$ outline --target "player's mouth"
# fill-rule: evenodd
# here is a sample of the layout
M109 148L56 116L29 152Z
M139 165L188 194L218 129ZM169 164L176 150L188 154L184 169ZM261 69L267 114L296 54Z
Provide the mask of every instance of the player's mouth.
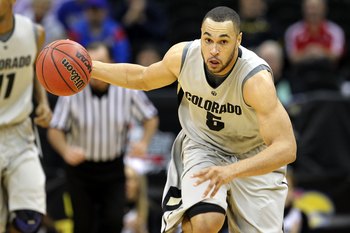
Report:
M209 66L213 68L217 68L221 63L220 60L219 60L215 58L212 58L208 60L208 62Z

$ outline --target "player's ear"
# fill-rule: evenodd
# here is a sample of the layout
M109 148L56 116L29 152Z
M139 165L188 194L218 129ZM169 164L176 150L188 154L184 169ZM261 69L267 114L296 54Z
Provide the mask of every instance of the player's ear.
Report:
M240 46L241 45L242 37L242 32L240 32L237 37L237 45Z

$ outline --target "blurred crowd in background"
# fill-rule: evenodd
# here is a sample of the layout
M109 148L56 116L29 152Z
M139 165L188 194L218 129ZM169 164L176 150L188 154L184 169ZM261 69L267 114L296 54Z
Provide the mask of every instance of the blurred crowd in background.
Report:
M342 0L169 0L16 0L15 13L26 15L46 29L46 45L57 39L72 39L87 47L91 42L104 42L110 46L114 62L132 62L146 66L161 59L167 49L175 43L199 38L201 21L205 13L214 6L225 5L234 8L241 17L242 45L253 50L268 62L274 73L276 87L279 98L290 114L297 138L298 148L297 161L289 167L293 172L293 191L292 200L288 204L305 214L309 232L350 232L350 203L348 196L350 189L350 103L350 58L349 54L350 30L350 1ZM130 206L136 206L147 223L143 233L159 232L161 221L161 198L172 141L180 129L177 116L176 84L164 88L146 93L158 109L160 122L158 132L154 137L145 160L126 157L128 179L132 179L137 188L129 194ZM46 130L40 129L43 166L47 176L47 188L48 218L46 224L59 232L70 233L72 223L71 218L72 214L67 193L65 189L65 175L62 169L63 161L46 141ZM134 124L130 140L139 137L141 128ZM50 94L51 105L54 107L57 97ZM125 221L136 213L128 212Z

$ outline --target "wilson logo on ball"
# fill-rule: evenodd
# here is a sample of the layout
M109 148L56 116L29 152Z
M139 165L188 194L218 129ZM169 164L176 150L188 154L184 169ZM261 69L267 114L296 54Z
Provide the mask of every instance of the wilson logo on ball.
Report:
M77 52L76 55L77 58L81 60L88 70L90 74L92 70L92 69L91 65L89 61L84 55L79 52Z
M70 80L72 80L73 81L75 86L79 89L85 86L85 82L83 81L78 73L66 58L65 57L62 61L62 63L65 67L67 71L71 73Z

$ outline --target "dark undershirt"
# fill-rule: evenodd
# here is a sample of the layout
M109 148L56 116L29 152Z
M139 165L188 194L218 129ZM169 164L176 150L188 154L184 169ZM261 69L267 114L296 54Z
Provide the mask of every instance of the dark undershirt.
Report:
M222 83L224 82L227 77L228 77L232 70L234 66L232 68L228 73L222 76L212 74L209 70L208 72L206 65L205 67L205 71L206 79L208 83L211 87L216 88Z
M0 35L0 40L3 42L5 42L10 38L14 31L15 27L15 17L13 17L13 28L8 32L4 34Z
M12 34L12 31L9 32L2 35L0 35L0 41L3 41L4 42L8 40Z

